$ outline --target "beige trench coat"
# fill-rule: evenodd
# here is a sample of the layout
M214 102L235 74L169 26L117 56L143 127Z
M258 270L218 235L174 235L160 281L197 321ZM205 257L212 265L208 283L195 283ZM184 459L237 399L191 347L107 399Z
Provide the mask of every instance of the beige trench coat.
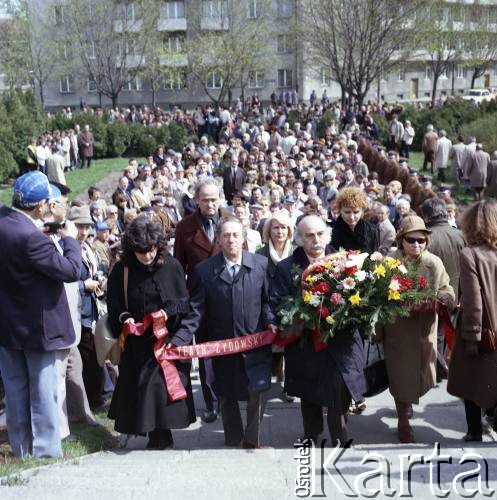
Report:
M418 403L420 397L435 385L436 375L437 317L436 312L413 312L409 317L398 319L394 324L384 326L381 335L389 381L390 392L396 400L407 403ZM425 250L419 258L417 271L426 278L430 287L436 291L438 297L442 294L448 294L454 302L454 292L449 283L449 277L440 258ZM405 262L405 258L400 250L396 250L391 256Z

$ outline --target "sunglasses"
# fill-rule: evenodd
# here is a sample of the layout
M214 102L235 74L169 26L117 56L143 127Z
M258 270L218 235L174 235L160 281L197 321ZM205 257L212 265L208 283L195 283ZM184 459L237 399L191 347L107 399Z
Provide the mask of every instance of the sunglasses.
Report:
M419 243L417 244L423 245L421 244L426 244L427 241L426 238L419 238L407 237L408 236L404 237L404 239L407 243L412 244Z

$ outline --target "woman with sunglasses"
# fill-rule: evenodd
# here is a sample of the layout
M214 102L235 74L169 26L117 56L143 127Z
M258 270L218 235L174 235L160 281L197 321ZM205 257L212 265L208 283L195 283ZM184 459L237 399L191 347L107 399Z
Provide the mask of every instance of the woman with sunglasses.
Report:
M168 317L166 327L173 338L183 316L189 309L188 296L183 269L179 262L167 253L167 242L162 224L141 214L127 226L122 241L122 257L113 268L108 280L108 309L109 325L115 338L119 337L125 323L141 323L146 315L161 309L165 311ZM147 448L158 449L170 448L173 444L171 429L185 428L195 421L195 414L190 377L190 361L175 361L182 384L187 392L187 399L172 402L167 392L161 366L156 361L153 348L156 340L151 327L141 336L127 335L119 366L119 376L109 411L109 418L115 420L115 430L123 434L134 435L148 435Z
M418 404L419 398L436 384L437 314L434 310L412 311L408 317L398 319L395 323L387 325L378 333L383 343L384 353L389 381L389 389L394 398L398 417L398 435L401 443L414 443L413 433L409 421L413 414L412 404ZM436 295L437 300L452 310L455 299L454 292L449 283L449 278L441 259L427 250L431 231L427 229L423 220L417 216L406 216L397 235L398 248L390 255L407 266L415 266L417 274L424 277L427 285Z

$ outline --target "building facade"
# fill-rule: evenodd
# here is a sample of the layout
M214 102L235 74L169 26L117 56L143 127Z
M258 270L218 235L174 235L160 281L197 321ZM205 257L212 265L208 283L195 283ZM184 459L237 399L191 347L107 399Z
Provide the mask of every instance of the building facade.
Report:
M273 91L278 97L288 91L296 90L300 100L308 101L312 90L320 99L324 91L330 99L339 99L341 95L340 88L333 80L328 68L315 68L307 58L295 35L295 24L298 20L301 3L306 0L245 0L248 20L257 16L259 5L270 6L274 15L271 32L267 34L267 43L273 53L271 68L253 73L245 90L245 96L256 93L261 100L269 101ZM156 29L164 35L164 39L170 53L177 53L173 63L166 56L163 61L164 66L171 65L171 74L165 76L155 94L156 103L165 108L176 105L192 109L196 104L209 102L209 98L198 84L189 77L188 56L183 52L186 40L192 36L193 20L201 13L200 30L219 30L220 16L228 0L175 0L161 2ZM433 83L429 62L419 57L383 77L370 89L367 99L373 101L417 101L429 100ZM87 78L77 76L77 72L68 72L48 80L44 87L45 105L48 109L79 105L82 101L91 106L110 106L111 101L97 93L95 83ZM497 0L475 0L455 1L447 0L446 14L453 26L458 24L469 30L473 23L483 17L488 20L488 28L497 33ZM464 63L464 55L461 60L453 61L438 80L437 96L461 95L470 87L472 72ZM118 99L119 105L129 105L152 104L152 85L146 78L136 77L128 81ZM56 1L48 7L45 0L29 0L30 9L41 12L45 9L47 22L54 22L54 28L64 23L64 3ZM476 87L497 87L497 62L493 61L485 73L476 82ZM208 74L206 78L209 90L215 93L222 83L217 74ZM63 49L60 58L66 59L74 56ZM233 100L240 95L240 89L234 89Z

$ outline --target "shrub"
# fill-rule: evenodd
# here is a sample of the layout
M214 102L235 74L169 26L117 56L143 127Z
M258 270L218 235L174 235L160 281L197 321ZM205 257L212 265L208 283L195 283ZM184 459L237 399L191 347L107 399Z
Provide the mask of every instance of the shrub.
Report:
M466 137L472 136L476 137L478 142L483 144L485 150L490 153L497 150L497 113L493 113L482 117L462 127L461 131L465 138Z
M146 133L141 136L138 143L137 148L137 154L141 156L146 156L155 151L157 147L157 142L154 136L150 133Z
M14 177L19 173L19 169L18 165L13 156L11 152L0 142L0 180L4 181L10 177Z
M336 121L334 116L331 112L327 111L328 112L325 112L320 120L317 125L317 135L320 139L325 137L326 130Z
M123 155L129 147L131 143L131 131L129 126L125 124L118 123L114 124L109 124L107 127L107 156L112 157L119 157Z

